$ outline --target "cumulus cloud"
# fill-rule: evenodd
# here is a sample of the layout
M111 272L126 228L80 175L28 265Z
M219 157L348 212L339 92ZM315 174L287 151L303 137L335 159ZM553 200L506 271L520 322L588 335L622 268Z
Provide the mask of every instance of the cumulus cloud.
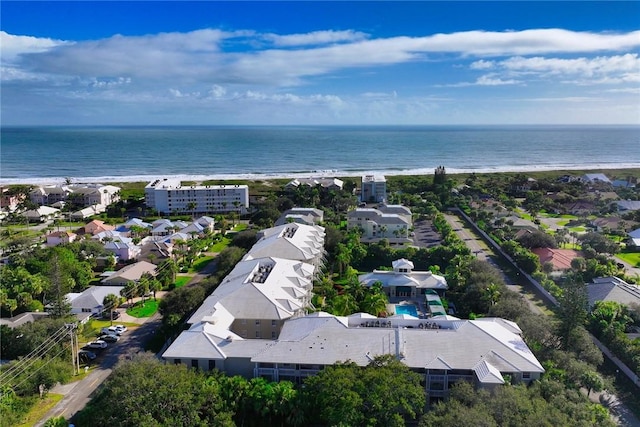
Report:
M39 38L30 36L18 35L12 35L0 30L0 53L3 64L13 63L21 54L38 53L45 52L55 47L73 44L74 43L61 40L57 40L49 38Z

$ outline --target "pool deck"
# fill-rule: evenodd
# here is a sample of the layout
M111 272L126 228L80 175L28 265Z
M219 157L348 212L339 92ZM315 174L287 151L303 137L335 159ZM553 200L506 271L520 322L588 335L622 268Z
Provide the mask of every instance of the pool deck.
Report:
M390 298L387 307L387 312L391 315L399 314L396 311L396 305L406 305L415 307L419 318L428 318L430 313L425 303L419 300L415 299L409 299L401 297L394 298Z

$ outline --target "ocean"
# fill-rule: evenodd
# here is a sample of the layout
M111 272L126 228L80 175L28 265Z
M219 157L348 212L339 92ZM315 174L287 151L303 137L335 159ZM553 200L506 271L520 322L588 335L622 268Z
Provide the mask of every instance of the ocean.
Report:
M161 177L179 177L185 180L226 179L258 179L321 176L359 176L365 174L408 175L431 174L437 166L445 166L447 173L640 168L640 126L346 126L156 127L2 127L0 150L0 184L28 183L33 184L72 182L119 182L148 181Z

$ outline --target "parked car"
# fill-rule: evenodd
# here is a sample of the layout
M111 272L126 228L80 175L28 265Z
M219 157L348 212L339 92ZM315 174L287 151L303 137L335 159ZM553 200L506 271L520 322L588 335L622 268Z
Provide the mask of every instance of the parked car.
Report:
M108 345L107 342L106 342L102 340L97 340L86 343L88 344L84 347L91 349L103 349L107 348Z
M121 335L124 331L124 330L115 326L112 326L108 327L103 327L100 332L101 335Z
M79 350L78 355L80 362L84 363L88 363L93 360L97 357L95 353L87 350Z
M126 326L121 324L119 324L112 327L121 332L120 333L120 334L126 332L128 330Z
M118 335L114 334L103 334L105 335L101 335L98 339L104 341L108 343L113 343L117 342L120 338Z

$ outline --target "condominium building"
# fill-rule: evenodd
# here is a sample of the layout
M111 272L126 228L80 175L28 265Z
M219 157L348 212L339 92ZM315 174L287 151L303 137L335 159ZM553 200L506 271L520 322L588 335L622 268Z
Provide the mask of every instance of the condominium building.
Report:
M386 192L386 178L382 175L366 175L362 177L361 192L361 202L371 202L376 203L385 202L387 197Z
M379 241L381 239L388 239L390 243L410 243L409 230L412 226L412 215L410 210L406 207L398 205L382 205L377 208L358 208L352 211L347 214L348 229L357 228L362 230L361 241L368 243Z
M154 209L163 214L180 213L198 214L213 213L227 213L231 212L246 213L249 206L249 189L247 185L189 185L183 186L180 180L174 179L158 179L149 183L145 188L145 201L147 206Z

